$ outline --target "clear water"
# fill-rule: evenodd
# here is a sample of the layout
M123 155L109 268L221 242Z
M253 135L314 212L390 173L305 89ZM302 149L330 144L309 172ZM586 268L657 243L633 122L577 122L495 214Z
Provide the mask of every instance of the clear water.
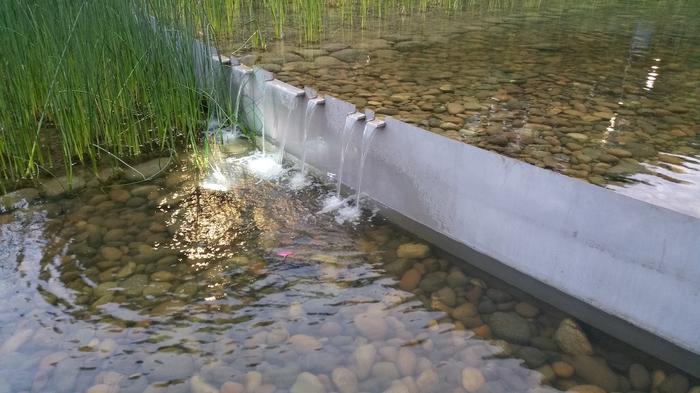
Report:
M599 185L611 187L638 198L695 215L699 209L697 165L700 148L700 3L689 1L664 2L629 0L604 2L566 2L558 1L526 2L522 4L489 2L489 7L474 6L448 13L404 13L366 22L364 31L334 18L332 9L321 42L301 45L291 31L286 42L272 41L265 52L253 52L243 60L274 70L277 77L296 86L310 86L383 115L394 116L440 134Z
M343 223L333 209L320 214L335 185L315 183L298 191L288 185L295 173L286 167L274 178L252 171L246 163L259 156L231 156L221 153L213 159L212 170L200 175L185 164L153 182L87 189L72 198L45 201L0 217L0 392L296 392L482 392L554 392L591 384L622 392L633 390L628 371L634 361L644 370L688 382L687 377L660 362L631 349L590 328L583 326L595 356L564 354L555 338L566 314L543 305L466 265L450 263L437 249L365 211L362 219Z

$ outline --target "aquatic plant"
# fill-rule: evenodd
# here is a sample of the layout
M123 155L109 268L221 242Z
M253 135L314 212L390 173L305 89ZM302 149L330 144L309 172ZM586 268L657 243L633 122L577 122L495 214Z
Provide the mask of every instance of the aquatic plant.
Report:
M297 18L297 23L299 30L301 39L305 41L315 41L319 39L323 24L323 17L326 3L325 0L292 0L292 8Z
M218 33L246 47L264 48L271 37L293 36L301 42L315 42L321 39L324 31L337 27L336 21L345 26L357 26L363 29L373 28L375 23L381 23L393 15L413 15L420 14L432 18L448 17L460 10L470 10L476 13L490 13L505 10L537 10L543 8L557 7L564 11L573 7L589 7L593 9L600 9L616 3L612 0L587 0L583 1L571 0L262 0L201 0L202 7L206 9ZM688 0L640 0L638 6L652 5L661 9L682 7Z
M200 131L207 115L203 109L210 106L220 92L209 88L217 83L202 84L197 77L197 69L211 67L214 60L200 54L194 42L197 37L211 41L204 9L185 2L166 0L125 0L116 2L109 0L7 0L0 3L0 50L3 55L0 61L0 74L4 76L0 88L0 177L11 182L32 178L42 173L50 174L63 167L69 175L75 165L81 163L96 166L99 160L107 158L127 158L154 151L172 151L183 145L197 151L200 147Z

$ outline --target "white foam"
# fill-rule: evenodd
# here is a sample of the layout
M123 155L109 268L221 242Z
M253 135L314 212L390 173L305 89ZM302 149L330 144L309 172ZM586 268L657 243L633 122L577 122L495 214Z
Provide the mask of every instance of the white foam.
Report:
M323 207L319 213L323 214L331 212L340 208L345 205L347 201L338 197L335 193L326 197L323 201Z
M285 171L282 165L276 161L276 159L271 155L262 154L261 152L257 152L249 156L242 158L241 161L249 172L260 179L267 180L273 180L278 178L283 175Z
M341 199L335 193L323 199L323 207L319 213L324 214L333 212L335 220L338 224L353 223L358 222L362 215L362 211L358 204L353 205L349 204L352 198Z
M200 185L204 189L215 191L220 191L224 192L230 190L237 185L236 184L235 178L230 175L226 175L219 165L213 167L211 171L207 177Z
M358 222L362 214L361 208L357 205L346 205L337 210L335 216L335 220L338 224L353 223Z
M301 172L295 172L289 179L289 188L293 190L300 190L310 185L311 184L311 180Z

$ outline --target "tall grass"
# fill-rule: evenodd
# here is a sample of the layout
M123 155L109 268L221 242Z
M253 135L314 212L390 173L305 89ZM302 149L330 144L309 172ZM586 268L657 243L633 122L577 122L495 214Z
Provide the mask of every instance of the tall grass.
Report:
M132 157L155 151L172 151L183 145L199 150L201 124L206 115L202 104L214 98L216 92L197 80L196 69L211 66L208 58L195 51L195 36L207 39L204 10L192 2L160 0L4 0L0 5L0 138L0 180L15 182L63 169L70 174L74 165L81 163L96 166L98 161L107 157Z

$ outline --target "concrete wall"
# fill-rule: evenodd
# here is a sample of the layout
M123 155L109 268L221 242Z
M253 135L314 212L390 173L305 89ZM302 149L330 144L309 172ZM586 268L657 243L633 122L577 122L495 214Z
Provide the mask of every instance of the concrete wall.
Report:
M531 284L533 294L558 307L581 306L569 311L583 320L697 375L700 369L700 220L624 196L574 179L428 132L388 117L385 126L377 131L368 153L362 191L386 208L388 214L458 256L516 285ZM266 134L271 141L281 141L286 133L288 152L300 158L304 149L302 133L307 99L301 90L278 81L269 82L270 74L259 70L244 88L250 103L246 114L252 120L264 119ZM356 109L350 104L327 96L324 105L315 112L305 146L307 161L324 173L338 173L341 134L347 115ZM366 125L361 122L354 126L345 163L344 184L351 188L357 186L362 128ZM245 67L237 66L232 71L232 86L235 91L244 77ZM289 108L295 101L297 105L289 116Z

